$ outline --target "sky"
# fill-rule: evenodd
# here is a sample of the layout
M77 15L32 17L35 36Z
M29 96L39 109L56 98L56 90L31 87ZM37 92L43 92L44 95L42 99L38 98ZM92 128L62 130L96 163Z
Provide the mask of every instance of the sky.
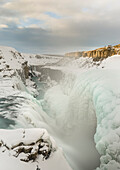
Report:
M99 47L110 45L120 44L120 22L119 18L120 14L120 0L0 0L0 45L6 46L10 46L16 48L19 52L33 53L50 54L48 53L57 54L63 54L67 52L76 51L88 50L93 49Z

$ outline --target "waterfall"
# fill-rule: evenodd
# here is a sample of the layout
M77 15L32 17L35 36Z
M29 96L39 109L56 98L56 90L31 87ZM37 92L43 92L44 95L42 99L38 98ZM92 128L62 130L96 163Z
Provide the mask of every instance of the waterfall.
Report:
M88 80L86 80L80 73L80 77L70 73L68 76L68 73L60 83L48 89L45 94L43 99L36 99L26 91L23 95L24 95L25 99L24 103L22 103L22 108L19 108L19 114L17 115L17 119L15 119L16 124L11 127L16 128L30 128L34 127L39 128L46 128L50 135L53 136L59 145L63 150L66 157L72 168L76 170L83 169L87 169L91 170L99 166L99 154L95 148L94 137L96 126L96 116L92 98L89 91L89 85ZM86 82L85 86L81 85Z
M75 170L92 170L96 168L101 170L105 168L111 170L119 168L119 155L120 151L119 136L120 136L119 129L120 123L119 118L120 96L120 92L119 88L120 84L120 79L119 74L116 70L102 69L88 69L85 71L77 71L77 75L75 70L66 74L64 69L64 76L62 80L48 88L42 94L41 92L45 86L39 82L35 80L37 84L39 90L38 99L31 90L26 87L18 77L17 84L17 88L20 90L14 90L11 94L7 93L5 98L1 98L2 105L0 105L1 110L4 102L4 109L6 109L3 115L1 111L1 121L4 115L4 117L8 123L5 124L6 128L45 128L49 133L56 141L58 145L62 148L67 160L71 166ZM14 105L9 105L12 101Z

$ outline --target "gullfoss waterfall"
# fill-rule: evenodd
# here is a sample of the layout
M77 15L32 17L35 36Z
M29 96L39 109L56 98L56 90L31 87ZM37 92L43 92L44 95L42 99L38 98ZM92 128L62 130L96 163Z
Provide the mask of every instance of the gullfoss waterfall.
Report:
M55 82L48 79L41 83L38 77L34 75L33 80L35 84L34 88L31 86L31 81L26 82L30 85L25 86L21 79L18 75L14 78L12 80L15 87L14 90L12 88L7 91L8 87L4 86L9 79L5 78L1 78L1 93L5 91L6 94L0 98L1 103L0 107L1 113L0 121L3 121L0 128L4 128L8 129L11 128L15 129L20 128L43 128L47 130L50 135L54 138L58 145L62 148L66 158L73 170L92 170L96 168L101 170L104 169L112 170L120 169L119 148L120 132L119 128L120 124L119 118L120 96L120 92L119 88L120 82L119 74L116 69L112 68L103 69L102 67L93 68L94 66L89 68L85 64L88 59L79 59L83 60L82 65L84 68L62 67L53 66L53 72L56 72L56 68L64 75L59 82ZM45 69L50 68L48 65Z

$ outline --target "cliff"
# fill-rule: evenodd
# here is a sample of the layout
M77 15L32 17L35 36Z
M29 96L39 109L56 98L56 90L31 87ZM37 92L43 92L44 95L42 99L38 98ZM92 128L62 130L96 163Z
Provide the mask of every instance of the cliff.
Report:
M82 57L91 57L95 59L96 60L107 58L108 56L117 55L115 54L120 54L120 43L119 45L115 45L115 46L108 45L107 47L99 48L94 50L88 51L84 51L74 52L66 53L65 56L69 57L73 57L77 58Z

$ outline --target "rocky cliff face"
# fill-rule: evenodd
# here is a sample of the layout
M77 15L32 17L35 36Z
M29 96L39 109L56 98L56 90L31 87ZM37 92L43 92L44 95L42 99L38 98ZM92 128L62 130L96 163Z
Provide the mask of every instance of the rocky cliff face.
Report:
M93 60L97 60L107 58L109 56L115 55L116 54L120 54L120 43L119 45L113 46L110 45L106 47L100 48L94 50L88 51L76 52L66 53L65 56L69 57L73 57L77 58L82 57L91 57L95 59Z

